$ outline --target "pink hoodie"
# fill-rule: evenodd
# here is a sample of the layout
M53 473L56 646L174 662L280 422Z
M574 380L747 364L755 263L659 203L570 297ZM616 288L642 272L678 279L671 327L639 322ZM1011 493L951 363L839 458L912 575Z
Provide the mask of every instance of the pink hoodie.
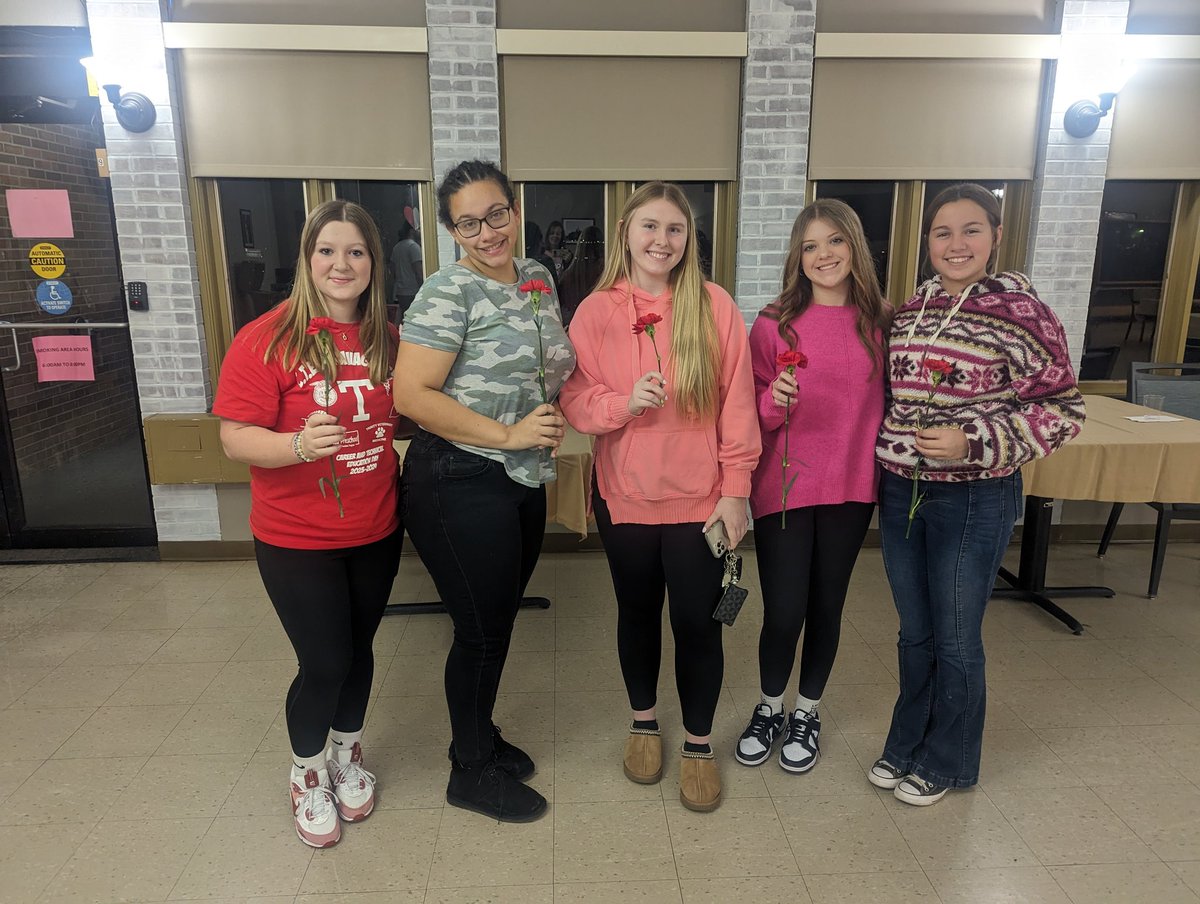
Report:
M672 304L670 290L657 297L625 284L587 296L570 324L570 335L579 363L560 393L559 402L570 424L582 433L596 435L595 464L598 487L615 523L659 524L705 522L722 496L749 497L751 477L761 450L746 329L740 312L726 291L713 283L706 284L712 303L721 359L719 412L715 421L688 421L675 406L671 393ZM667 379L667 404L661 409L650 409L634 419L627 407L634 383L648 371L659 369L650 337L633 333L632 327L640 316L654 312L664 319L656 327L655 339Z

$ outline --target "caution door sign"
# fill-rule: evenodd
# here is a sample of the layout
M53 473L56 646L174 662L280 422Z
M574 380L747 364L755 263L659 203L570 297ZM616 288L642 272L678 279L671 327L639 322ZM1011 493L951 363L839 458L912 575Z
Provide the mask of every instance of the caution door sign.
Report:
M56 279L64 273L66 268L64 254L59 247L51 243L39 243L33 247L29 253L29 261L33 272L43 279Z

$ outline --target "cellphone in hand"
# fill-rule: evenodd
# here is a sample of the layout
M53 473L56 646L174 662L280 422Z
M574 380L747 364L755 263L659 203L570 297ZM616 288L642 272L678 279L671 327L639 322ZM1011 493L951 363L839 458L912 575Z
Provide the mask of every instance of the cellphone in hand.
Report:
M714 558L722 558L730 549L729 539L722 521L717 521L704 534L706 540Z

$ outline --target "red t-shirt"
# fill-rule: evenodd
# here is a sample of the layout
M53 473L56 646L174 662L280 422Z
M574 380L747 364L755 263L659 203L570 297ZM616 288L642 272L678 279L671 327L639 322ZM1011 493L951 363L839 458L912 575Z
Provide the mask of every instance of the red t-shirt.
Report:
M251 467L251 530L257 538L272 545L300 549L325 549L364 545L384 538L397 528L397 458L392 444L398 417L393 405L391 377L383 385L371 384L359 343L358 324L338 324L332 335L340 355L335 398L326 407L324 377L303 363L286 371L278 349L269 364L262 361L283 304L240 329L223 361L213 413L220 417L289 434L301 430L307 417L323 410L335 415L347 432L339 451L332 457L275 468ZM332 460L345 513L342 518L330 484Z

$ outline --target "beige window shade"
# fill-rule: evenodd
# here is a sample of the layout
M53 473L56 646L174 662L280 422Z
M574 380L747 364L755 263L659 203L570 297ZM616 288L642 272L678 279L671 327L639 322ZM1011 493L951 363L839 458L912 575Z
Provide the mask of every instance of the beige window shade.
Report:
M175 0L172 9L172 21L179 22L343 25L368 25L426 27L426 10L424 0L353 0L341 3L330 3L326 0L257 0L251 3L244 0Z
M736 180L739 125L740 59L670 59L571 57L508 57L501 60L504 160L509 176L521 181L624 180L631 179Z
M686 0L686 14L682 14L678 0L606 0L602 3L584 2L548 2L544 0L500 0L497 11L499 28L512 29L668 31L744 31L747 25L745 0Z
M1042 64L1039 60L900 60L818 59L814 65L814 83L808 175L814 179L1033 179Z
M1057 29L1054 12L1055 0L971 0L970 4L958 0L838 0L817 3L816 24L818 32L903 33L1021 34L1055 33Z
M193 176L289 178L344 178L398 180L428 180L432 178L427 57L416 54L335 53L288 51L186 50L178 52L184 112L184 131L190 168Z
M1144 61L1125 85L1115 102L1107 174L1108 179L1200 179L1200 60L1180 61Z

